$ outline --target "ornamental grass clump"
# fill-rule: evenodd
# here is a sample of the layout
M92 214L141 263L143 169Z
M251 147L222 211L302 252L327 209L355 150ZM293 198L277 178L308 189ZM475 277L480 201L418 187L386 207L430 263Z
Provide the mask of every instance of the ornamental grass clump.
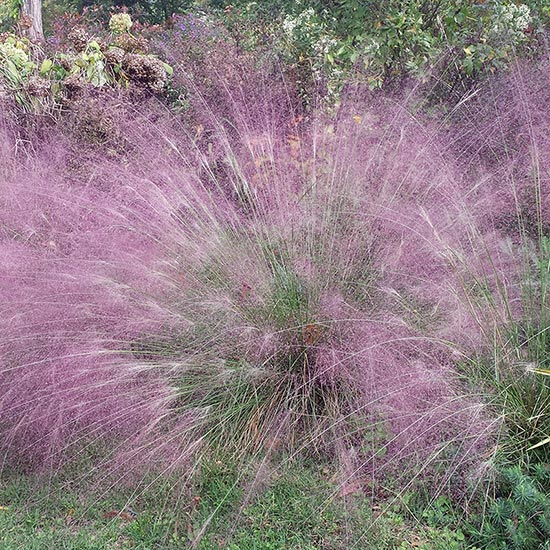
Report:
M479 356L467 370L469 378L488 392L488 403L504 417L505 430L494 450L506 464L546 463L550 458L549 432L550 412L550 386L548 377L537 373L547 370L550 345L548 334L549 323L550 221L550 178L547 104L550 99L548 89L550 72L547 58L535 65L519 66L506 78L495 79L477 101L471 102L465 113L467 132L461 127L460 156L473 159L466 168L467 177L481 182L492 208L488 208L483 227L493 227L500 240L500 246L516 258L519 274L513 278L507 269L499 291L506 306L494 324L486 324L484 330L487 347L478 349ZM479 312L486 308L486 303L478 300L472 293L471 308Z
M404 102L367 96L346 101L334 118L294 113L279 86L249 85L257 75L219 72L206 83L209 101L195 87L194 112L203 107L199 123L179 120L150 100L137 109L121 100L108 116L124 148L83 147L77 133L60 130L27 146L5 130L1 146L19 161L2 167L0 255L1 330L0 409L3 460L29 468L49 466L100 444L110 450L99 456L123 475L141 467L193 471L192 461L205 453L224 453L240 459L282 451L326 456L342 465L342 482L393 475L403 492L419 478L430 478L435 494L449 487L457 496L479 481L483 454L495 441L501 419L488 413L479 395L468 395L456 372L456 363L485 348L488 336L514 315L522 266L493 220L500 216L501 203L494 204L483 179L462 177L463 168L434 125L409 113ZM220 101L211 104L218 77Z

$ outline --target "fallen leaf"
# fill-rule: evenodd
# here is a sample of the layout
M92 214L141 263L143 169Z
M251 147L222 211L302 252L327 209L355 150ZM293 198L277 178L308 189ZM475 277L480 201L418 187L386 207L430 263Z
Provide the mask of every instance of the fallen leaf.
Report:
M109 511L104 514L104 518L106 519L119 518L125 521L131 521L134 519L130 513L122 511Z
M68 527L69 526L75 523L74 513L74 509L68 509L65 518L65 523Z
M197 508L200 505L201 499L200 495L197 495L193 497L191 501L191 504L193 508Z
M321 335L322 331L321 327L314 323L308 323L303 329L303 334L306 345L312 345L316 343L319 339Z

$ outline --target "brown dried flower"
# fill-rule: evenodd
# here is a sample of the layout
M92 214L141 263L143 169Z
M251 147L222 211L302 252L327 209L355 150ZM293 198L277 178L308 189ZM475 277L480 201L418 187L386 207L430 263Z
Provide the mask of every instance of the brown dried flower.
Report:
M123 68L130 80L145 87L155 93L162 92L167 82L167 74L162 62L155 57L136 54L127 54L124 59Z
M79 27L75 27L69 32L67 37L68 41L75 51L80 52L84 51L87 46L89 41L89 37L87 33L83 28Z
M28 95L35 97L47 97L50 92L51 85L49 80L36 76L31 76L26 84L25 89Z
M134 53L146 53L148 50L148 42L145 38L138 36L134 36L128 33L124 33L116 37L115 44L122 49L127 52Z

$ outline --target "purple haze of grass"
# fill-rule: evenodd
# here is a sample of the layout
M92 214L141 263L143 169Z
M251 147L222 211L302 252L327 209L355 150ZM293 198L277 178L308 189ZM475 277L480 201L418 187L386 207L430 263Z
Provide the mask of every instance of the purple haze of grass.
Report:
M1 168L0 293L2 306L0 349L0 415L3 434L1 448L6 461L40 468L83 444L105 441L118 450L120 463L169 461L175 467L204 445L214 422L228 438L237 422L238 444L264 446L275 439L290 441L311 414L309 403L325 395L319 426L291 448L313 447L334 439L352 417L373 423L370 445L344 434L357 469L394 469L407 484L406 463L419 475L447 464L438 482L445 483L487 444L496 426L476 399L463 394L453 373L456 358L481 348L492 319L505 316L506 296L515 295L518 265L487 218L501 216L502 202L492 203L484 187L464 178L437 130L411 116L401 105L381 100L366 108L350 101L335 120L296 121L290 111L273 114L273 106L257 95L240 97L231 86L222 107L231 111L231 124L205 102L202 125L190 128L152 110L149 117L126 104L112 111L114 153L101 146L83 146L72 134L54 135ZM234 419L218 400L223 391L237 397L250 390L288 397L277 402L261 401L255 413ZM471 302L477 290L481 302L489 293L492 312L485 317ZM0 143L6 158L15 158L15 142L6 131Z
M536 237L540 230L547 235L550 228L550 170L547 153L549 146L547 105L550 100L550 63L546 57L537 64L519 65L509 77L496 80L487 92L465 109L464 126L461 136L462 156L471 158L470 170L477 178L483 178L485 191L490 193L495 206L489 213L497 215L489 220L504 233L515 239L520 229Z

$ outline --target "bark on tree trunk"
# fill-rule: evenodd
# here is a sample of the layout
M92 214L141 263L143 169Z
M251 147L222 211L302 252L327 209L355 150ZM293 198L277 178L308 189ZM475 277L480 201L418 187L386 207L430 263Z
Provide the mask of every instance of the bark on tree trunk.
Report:
M44 40L42 20L42 0L23 0L21 6L21 12L20 23L30 40L37 42L41 42Z

